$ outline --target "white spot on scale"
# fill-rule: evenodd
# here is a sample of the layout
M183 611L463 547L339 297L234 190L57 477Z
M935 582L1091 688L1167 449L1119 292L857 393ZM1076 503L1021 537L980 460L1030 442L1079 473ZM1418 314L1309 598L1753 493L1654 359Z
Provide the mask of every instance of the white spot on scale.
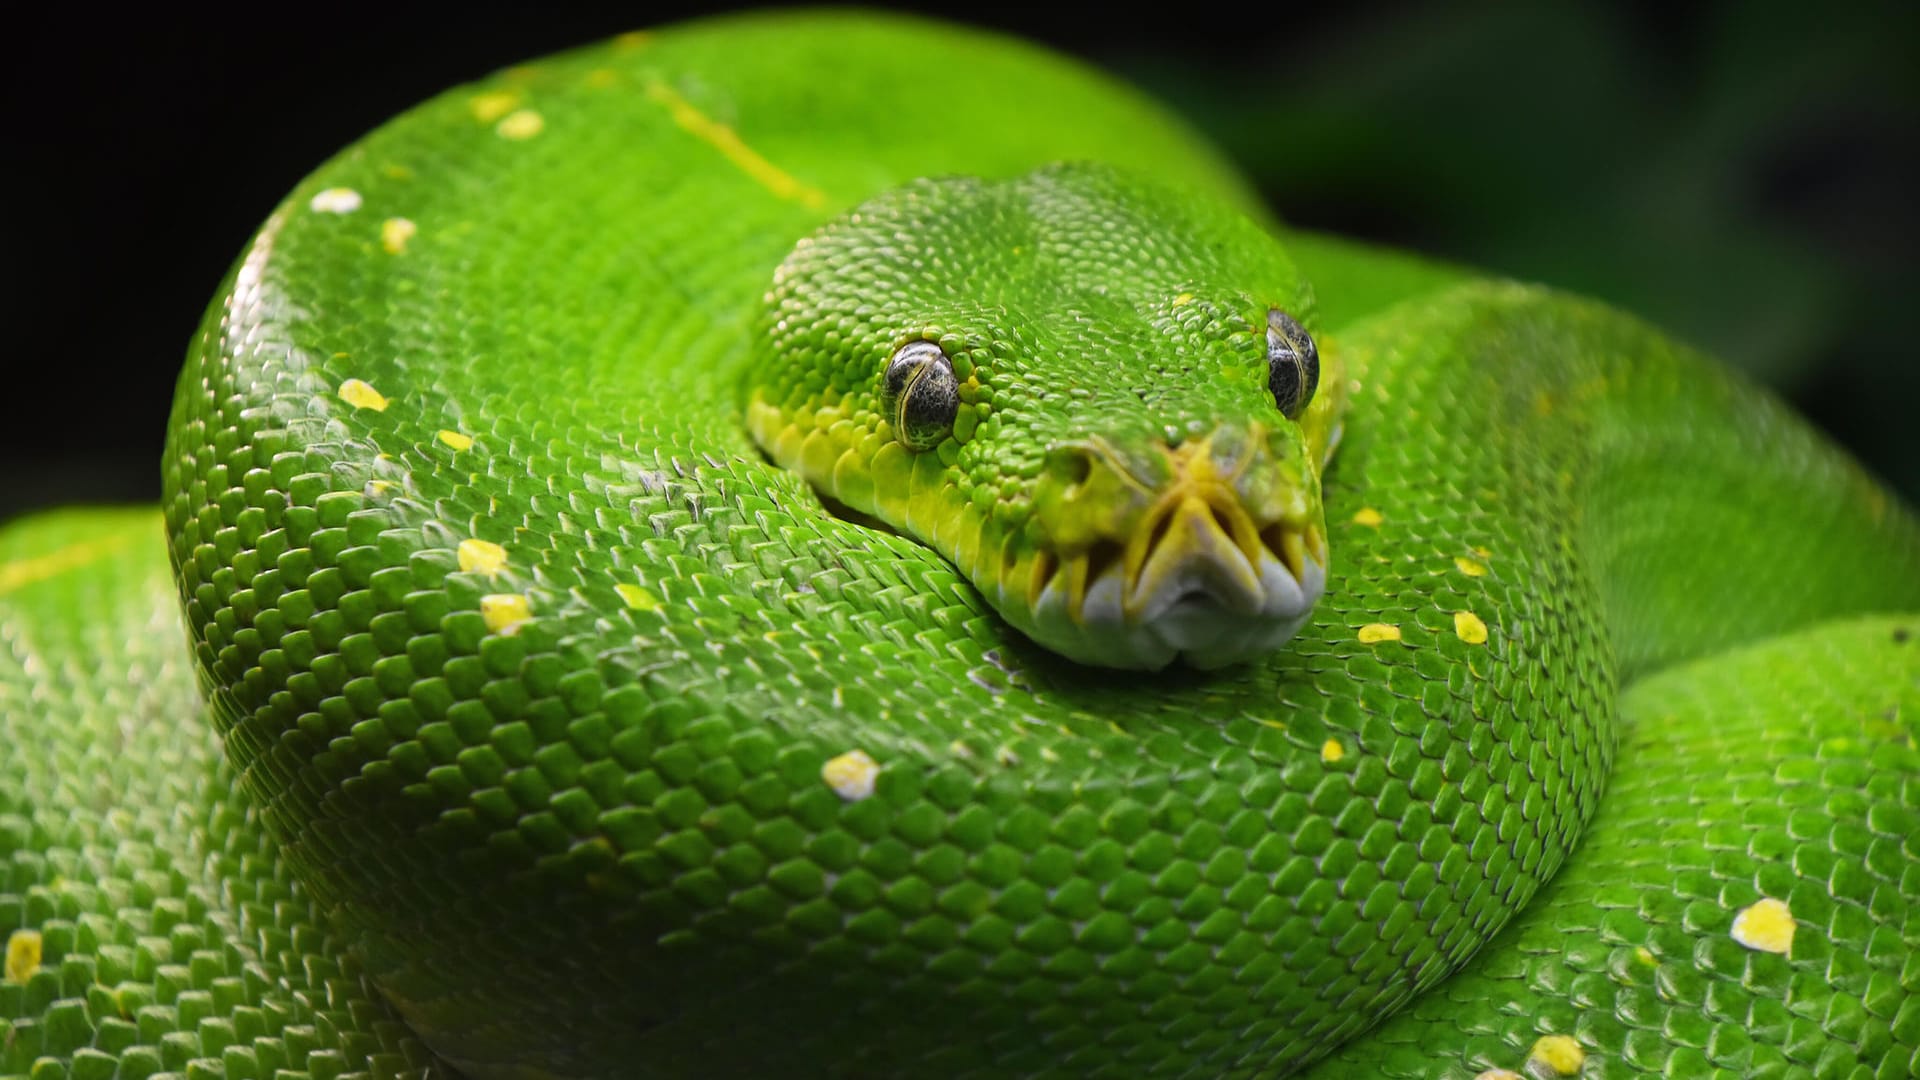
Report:
M352 188L336 187L322 190L313 196L309 204L311 210L322 213L347 214L358 210L362 204L362 196Z
M843 800L851 802L864 800L874 794L876 779L881 767L863 750L854 749L830 759L822 765L821 777Z

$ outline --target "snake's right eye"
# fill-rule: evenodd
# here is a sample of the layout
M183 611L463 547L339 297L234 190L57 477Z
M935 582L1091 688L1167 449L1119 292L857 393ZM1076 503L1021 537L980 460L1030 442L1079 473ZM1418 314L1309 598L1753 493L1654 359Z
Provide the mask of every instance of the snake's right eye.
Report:
M1298 419L1316 391L1319 378L1319 363L1316 346L1303 326L1286 312L1276 309L1269 312L1268 340L1269 388L1280 411L1291 419Z
M950 360L935 343L915 340L897 350L887 365L884 381L885 402L897 439L910 450L925 451L937 445L951 432L959 405L958 388Z

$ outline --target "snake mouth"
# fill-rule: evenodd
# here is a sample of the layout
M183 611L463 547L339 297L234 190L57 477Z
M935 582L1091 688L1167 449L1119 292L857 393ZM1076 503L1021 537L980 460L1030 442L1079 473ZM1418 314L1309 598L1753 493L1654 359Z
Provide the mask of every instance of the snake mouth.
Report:
M1042 547L1031 563L1025 594L1029 607L1037 608L1048 598L1062 601L1076 621L1086 621L1086 604L1096 593L1113 592L1119 597L1119 613L1129 623L1148 621L1168 606L1190 597L1206 596L1228 610L1252 613L1264 605L1269 564L1284 572L1298 586L1306 583L1326 565L1326 543L1322 531L1278 522L1258 526L1237 502L1189 498L1161 507L1148 517L1148 526L1126 543L1106 538L1065 555Z
M1162 495L1125 540L1108 538L1067 553L1042 548L1032 561L1025 588L1029 608L1042 625L1070 624L1108 664L1159 667L1178 655L1196 667L1218 667L1276 647L1297 632L1325 588L1327 560L1326 536L1318 524L1256 520L1226 485L1183 485Z

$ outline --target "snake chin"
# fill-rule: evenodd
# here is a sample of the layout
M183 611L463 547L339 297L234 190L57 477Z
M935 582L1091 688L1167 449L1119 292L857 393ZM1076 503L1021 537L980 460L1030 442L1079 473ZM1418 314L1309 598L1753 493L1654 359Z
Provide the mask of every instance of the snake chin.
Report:
M1263 543L1254 558L1234 547L1187 553L1174 565L1130 584L1126 567L1116 559L1098 570L1075 605L1072 572L1054 573L1033 605L1034 620L1044 643L1085 663L1118 668L1157 670L1177 661L1204 671L1223 668L1266 654L1284 645L1304 626L1327 584L1326 546L1292 540L1276 548ZM1071 641L1065 649L1056 641Z

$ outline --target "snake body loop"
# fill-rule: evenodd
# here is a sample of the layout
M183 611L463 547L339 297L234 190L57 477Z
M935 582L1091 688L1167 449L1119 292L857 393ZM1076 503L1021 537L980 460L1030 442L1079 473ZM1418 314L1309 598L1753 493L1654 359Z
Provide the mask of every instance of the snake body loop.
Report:
M165 449L164 563L151 516L68 514L0 530L0 933L9 940L0 1074L34 1076L1109 1076L1898 1075L1919 1060L1919 670L1920 524L1855 464L1769 397L1630 317L1585 300L1276 227L1217 155L1154 105L1056 56L954 27L864 14L781 14L694 24L541 61L447 93L368 135L304 181L266 222L220 290L181 373Z

